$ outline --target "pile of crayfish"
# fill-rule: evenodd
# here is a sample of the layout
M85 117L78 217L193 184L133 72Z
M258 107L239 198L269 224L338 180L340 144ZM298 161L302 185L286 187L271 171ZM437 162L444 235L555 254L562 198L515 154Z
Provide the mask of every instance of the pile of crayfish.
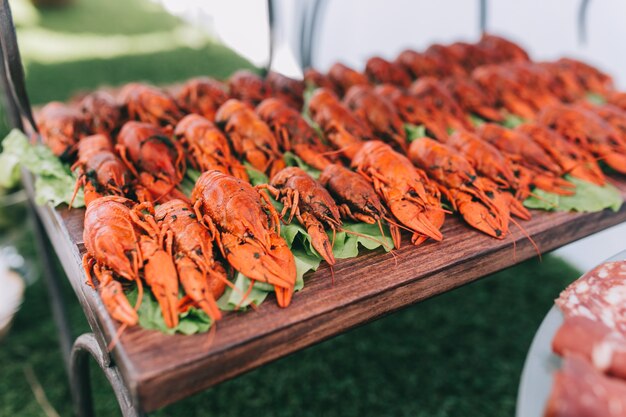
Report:
M610 77L590 65L571 59L534 63L520 46L500 37L485 35L476 43L435 44L423 52L405 50L392 62L379 57L369 59L363 74L338 62L325 74L310 68L301 82L271 72L265 79L249 71L237 71L225 83L206 77L193 79L172 90L133 82L115 92L100 90L66 104L54 102L43 107L36 118L43 142L78 174L75 193L82 187L85 195L84 266L90 285L97 289L111 317L127 325L136 325L141 295L133 307L125 296L123 281L135 282L140 292L149 287L160 305L167 326L176 327L180 313L194 305L216 321L222 316L216 301L231 283L231 273L236 270L252 280L273 285L279 306L289 306L297 277L294 257L280 233L281 223L297 222L309 233L313 247L331 267L336 263L333 253L334 236L349 221L369 223L388 231L396 248L402 244L402 231L408 231L412 245L443 240L442 228L446 215L457 211L470 226L496 239L507 238L512 217L528 221L532 213L521 203L538 189L562 195L574 195L576 186L564 178L566 174L601 186L607 182L598 160L626 175L626 94L615 91ZM189 166L201 173L190 196L180 190ZM248 168L267 174L268 184L250 185ZM510 114L520 116L526 122L511 130L501 124ZM287 165L284 153L293 152L310 170ZM606 105L592 105L584 100L589 92L606 97ZM408 139L406 126L422 127L422 137Z

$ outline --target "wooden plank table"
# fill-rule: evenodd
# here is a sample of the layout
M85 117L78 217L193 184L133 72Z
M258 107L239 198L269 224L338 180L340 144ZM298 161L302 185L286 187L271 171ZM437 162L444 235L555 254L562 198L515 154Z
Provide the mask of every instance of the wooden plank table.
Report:
M190 336L176 335L170 336L136 327L127 329L110 354L128 391L133 406L142 411L152 411L267 363L416 302L447 291L537 255L529 240L513 225L510 238L496 240L469 228L455 216L448 216L443 229L444 241L415 247L409 244L407 235L400 250L395 250L393 256L380 250L367 253L357 258L338 261L335 267L335 282L333 286L328 266L322 266L318 271L307 276L305 288L294 295L292 304L286 309L279 308L271 297L255 311L227 314L217 325L217 331L211 344L206 334ZM45 206L37 208L39 216L87 317L97 341L104 350L118 329L105 310L96 292L86 285L80 259L85 250L82 240L84 209L54 209ZM533 220L521 223L543 253L622 222L626 220L626 205L617 213L608 210L589 214L533 211ZM626 198L626 178L612 180Z

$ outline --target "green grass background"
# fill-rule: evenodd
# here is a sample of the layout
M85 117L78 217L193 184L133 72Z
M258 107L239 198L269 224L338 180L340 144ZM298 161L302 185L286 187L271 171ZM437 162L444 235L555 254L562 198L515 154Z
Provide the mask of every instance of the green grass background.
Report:
M534 259L473 284L424 302L281 360L154 413L159 416L459 416L513 416L518 382L526 352L539 323L561 289L578 276L578 272L555 257L545 256L543 262ZM247 62L208 38L205 45L132 56L123 54L111 59L86 58L47 64L25 55L28 89L34 103L66 99L78 90L92 88L102 84L115 85L136 79L167 83L202 74L224 77L237 68L250 66ZM44 284L38 281L27 289L25 302L7 339L0 343L0 416L46 416L36 400L26 373L32 370L51 404L61 416L72 415L70 398ZM78 0L72 8L40 11L36 23L20 24L19 34L37 28L79 36L83 34L138 34L175 29L181 23L141 0ZM99 416L119 416L115 399L106 380L92 363L96 410ZM65 295L75 335L88 330L82 311L66 282ZM27 233L15 242L27 254L32 251L31 236ZM41 38L41 47L46 48L46 38Z

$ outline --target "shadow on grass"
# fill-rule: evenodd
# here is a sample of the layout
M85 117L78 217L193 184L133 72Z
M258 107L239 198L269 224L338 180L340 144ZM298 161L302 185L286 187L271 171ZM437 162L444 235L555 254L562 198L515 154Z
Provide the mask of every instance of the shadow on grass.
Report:
M74 0L69 6L57 8L39 8L40 18L38 25L43 28L59 32L75 33L120 34L131 35L165 31L170 30L182 24L180 20L164 11L162 7L155 3L148 0Z
M184 80L190 77L209 74L216 78L225 78L238 68L254 68L249 62L223 46L216 44L211 44L198 49L184 48L152 54L119 57L103 60L90 60L53 64L30 63L27 67L27 87L32 102L38 104L54 100L66 100L79 90L93 89L102 85L115 86L132 81L146 81L157 84L166 84Z
M489 277L483 280L419 304L247 374L152 414L156 416L336 416L379 416L450 417L454 416L491 417L512 416L521 369L531 340L543 317L560 291L580 274L565 263L547 255L542 263L532 260ZM71 415L71 404L43 284L38 283L28 290L26 302L18 317L13 331L0 350L0 415L37 416L41 414L23 375L22 367L26 362L32 366L51 402L61 415ZM98 416L119 416L114 397L100 372L96 370L93 383ZM86 329L80 308L67 287L72 322L82 330Z

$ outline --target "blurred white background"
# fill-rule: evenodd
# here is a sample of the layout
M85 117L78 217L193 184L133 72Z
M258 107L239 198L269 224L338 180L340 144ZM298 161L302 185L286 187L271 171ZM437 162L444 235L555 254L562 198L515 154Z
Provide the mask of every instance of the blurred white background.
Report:
M459 40L475 41L479 36L479 0L328 0L318 28L318 34L313 56L313 65L323 71L338 60L361 70L371 55L393 58L402 50L408 47L420 50L435 42L447 43ZM490 0L488 4L487 30L511 38L527 49L535 60L551 60L565 55L583 59L612 74L618 87L626 89L626 49L623 44L626 39L626 0L591 0L587 16L587 42L581 45L578 40L577 15L581 0ZM194 0L161 0L165 7L192 22L210 30L223 42L257 65L265 65L268 58L267 4L265 0L198 1ZM588 269L617 252L626 249L626 224L624 224L562 248L557 252L583 270ZM303 7L304 0L280 0L290 22L288 31L296 35L298 22L294 20L299 8Z

